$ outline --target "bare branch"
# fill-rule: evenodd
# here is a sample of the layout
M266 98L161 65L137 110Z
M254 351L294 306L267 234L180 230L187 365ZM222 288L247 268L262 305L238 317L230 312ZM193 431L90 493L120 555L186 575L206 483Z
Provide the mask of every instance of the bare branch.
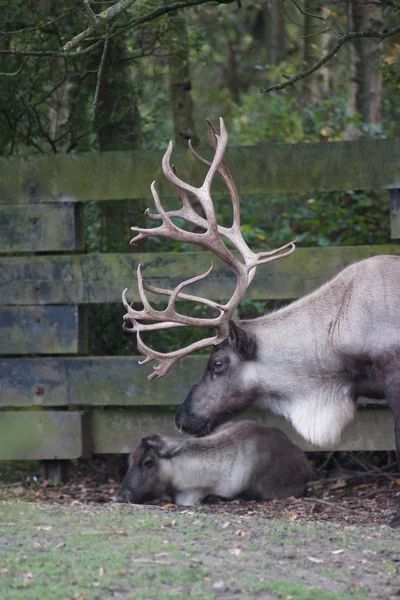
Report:
M75 47L97 30L100 27L104 25L129 8L137 0L120 0L115 4L98 14L93 12L89 5L88 0L82 0L84 10L89 22L89 27L84 31L77 35L64 45L64 50L68 51Z
M90 25L87 29L76 36L64 45L64 50L68 51L78 45L93 33L101 26L116 18L119 15L127 10L136 0L121 0L101 13L96 15L97 21L96 25ZM142 24L156 19L162 16L176 11L182 9L216 1L214 0L183 0L175 3L164 6L154 10L142 17L131 20L129 23L116 30L110 37L110 38L120 34L130 29L135 28ZM221 3L225 4L234 2L236 0L217 0L217 3Z
M101 83L104 69L105 63L108 47L108 28L107 26L106 34L104 42L103 50L101 58L97 75L96 87L93 101L92 106L91 122L95 121L96 115L97 105L100 92Z
M297 0L291 0L292 2L300 13L304 16L309 16L316 19L320 20L326 23L327 23L331 16L331 11L330 14L326 17L322 17L319 15L314 14L303 10L300 5L295 1Z
M72 15L78 11L78 7L73 9L70 9L60 14L55 18L42 24L35 26L22 28L17 30L4 31L0 31L0 35L10 36L18 34L23 34L40 30L47 29L51 26L60 21Z
M18 71L10 72L0 72L0 76L4 76L11 77L17 76L21 73L27 62L29 57L25 57L21 65L17 70Z
M97 16L92 10L89 3L89 0L81 0L82 5L82 9L84 13L85 14L90 26L94 29L96 29L98 24L98 18Z
M0 55L10 55L31 57L50 58L73 58L78 57L89 54L95 50L103 41L103 37L89 46L85 49L76 51L71 53L68 53L64 51L51 51L29 50L0 49Z
M298 81L308 76L316 71L334 57L342 46L351 39L372 38L377 39L380 41L392 36L400 32L400 25L381 31L371 31L349 32L340 37L339 39L330 51L321 59L297 75L288 79L286 82L279 84L275 84L260 90L263 93L267 93L273 91L277 91L294 85Z

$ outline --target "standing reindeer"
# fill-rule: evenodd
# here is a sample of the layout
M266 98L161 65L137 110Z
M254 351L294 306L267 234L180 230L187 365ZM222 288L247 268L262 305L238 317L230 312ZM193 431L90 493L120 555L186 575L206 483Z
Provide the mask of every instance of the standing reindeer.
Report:
M123 329L137 333L138 350L146 356L141 365L154 360L158 362L149 378L165 375L177 360L199 348L214 347L204 372L177 412L175 422L179 430L200 436L205 435L234 415L255 406L266 408L287 418L306 440L321 446L337 442L345 428L355 416L357 397L386 398L394 416L397 457L400 465L400 256L377 256L353 264L316 290L285 307L257 319L232 321L233 313L245 295L258 266L287 256L295 250L294 241L269 252L253 253L241 235L239 196L224 159L228 136L221 118L219 136L209 121L208 128L215 154L212 162L206 161L188 144L194 156L209 168L203 184L199 189L182 181L170 163L172 142L168 147L162 162L163 174L178 190L182 205L178 210L164 211L153 182L151 186L157 213L146 212L150 219L161 220L161 225L153 229L131 228L138 233L130 243L156 235L205 247L231 267L236 275L236 287L230 300L223 304L185 293L183 288L208 276L213 266L205 273L183 282L173 290L161 289L145 284L139 264L137 274L143 310L134 310L122 293L126 312ZM141 332L181 326L214 327L217 334L176 351L161 354L144 344ZM210 190L216 172L220 174L232 197L233 219L231 227L218 226ZM215 310L219 315L212 318L198 318L180 314L175 307L177 299L198 302ZM144 291L169 297L166 309L158 311L149 304ZM202 232L191 232L180 228L172 221L178 216ZM202 206L204 217L195 213L189 197L194 196ZM400 527L400 508L390 525ZM223 238L232 243L238 252L239 257L225 245Z

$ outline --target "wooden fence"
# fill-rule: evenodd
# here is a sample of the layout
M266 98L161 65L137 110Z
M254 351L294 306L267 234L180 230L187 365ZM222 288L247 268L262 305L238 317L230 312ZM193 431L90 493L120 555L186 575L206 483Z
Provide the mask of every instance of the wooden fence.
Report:
M174 433L173 414L200 373L205 358L193 356L182 360L164 379L148 382L147 377L151 367L138 367L136 357L115 356L93 357L86 355L88 332L86 327L84 305L121 302L121 292L126 286L134 293L137 262L145 264L147 281L161 287L171 287L181 280L205 271L211 261L208 253L83 254L82 202L150 198L149 183L155 178L161 197L171 196L171 189L161 173L161 152L134 151L75 155L39 156L28 159L0 159L0 409L0 459L35 459L60 461L102 453L128 452L134 442L144 435L157 432ZM391 239L400 239L400 140L366 140L355 142L268 146L229 149L227 159L242 196L271 193L385 188L391 196ZM249 292L249 297L262 300L295 298L314 289L351 262L376 254L400 254L400 245L316 248L298 249L290 258L263 266ZM393 422L389 410L382 403L378 406L365 405L337 447L350 450L394 450ZM232 286L232 273L224 264L218 264L212 276L194 290L216 300L224 300ZM173 158L187 181L199 184L204 173L203 169L187 152L176 150ZM256 417L280 427L305 449L313 449L297 436L285 421L265 413ZM226 193L216 180L216 193Z

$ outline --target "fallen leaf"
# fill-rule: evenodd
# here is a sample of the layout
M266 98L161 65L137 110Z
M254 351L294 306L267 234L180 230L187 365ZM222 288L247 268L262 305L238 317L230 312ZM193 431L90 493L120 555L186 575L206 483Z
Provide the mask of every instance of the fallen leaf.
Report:
M295 513L293 513L288 517L290 521L294 521L298 519L298 515Z
M235 556L239 556L242 552L242 550L238 547L235 547L228 549L228 552Z
M347 482L344 480L339 480L328 487L331 490L339 489L345 487L347 487Z
M115 492L115 488L111 488L108 493L111 495L114 495Z
M316 514L324 512L326 510L326 506L320 503L318 503L314 505L312 509L312 513Z
M167 522L161 525L161 529L170 528L175 526L176 524L176 520L171 520L173 521Z
M34 576L33 575L31 572L26 572L28 573L24 573L23 576L24 580L27 581L33 579Z
M171 503L167 503L162 505L162 508L175 508L178 506L175 504Z
M98 581L93 581L93 585L94 587L98 587L100 586L100 582Z
M225 522L224 522L221 527L224 529L228 528L231 524L231 522L227 522L229 521Z
M239 529L235 531L234 534L235 535L240 537L244 537L246 534L243 530Z
M100 567L99 570L99 577L100 577L104 576L105 572L105 571L104 567Z
M65 542L61 542L57 544L56 547L58 549L65 546Z
M338 549L331 552L331 553L335 555L336 555L340 554L344 552L344 549Z
M324 563L324 560L322 559L310 556L306 558L313 563L317 563L320 564Z
M49 531L53 528L49 525L40 525L35 528L39 531Z
M207 576L205 578L204 576L204 581L207 582L211 582L211 577Z

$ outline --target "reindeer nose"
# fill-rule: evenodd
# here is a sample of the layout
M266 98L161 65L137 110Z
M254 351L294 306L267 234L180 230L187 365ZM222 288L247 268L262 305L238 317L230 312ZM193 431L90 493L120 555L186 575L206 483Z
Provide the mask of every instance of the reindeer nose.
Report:
M175 417L175 425L180 432L187 431L187 428L191 426L190 425L191 419L189 411L184 404L182 404L177 411Z
M204 435L206 431L205 431L208 425L207 421L196 419L198 418L193 417L189 409L183 404L179 408L175 416L175 425L179 431L193 435L199 434ZM204 433L200 432L204 431Z

